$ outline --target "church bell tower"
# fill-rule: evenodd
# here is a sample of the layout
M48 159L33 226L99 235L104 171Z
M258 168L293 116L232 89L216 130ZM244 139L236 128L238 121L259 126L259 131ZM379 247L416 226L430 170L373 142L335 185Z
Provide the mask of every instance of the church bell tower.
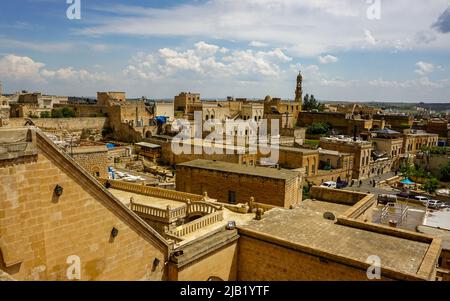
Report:
M295 102L299 103L300 107L300 111L301 110L303 94L302 85L302 80L303 78L300 71L297 77L297 82L295 94Z

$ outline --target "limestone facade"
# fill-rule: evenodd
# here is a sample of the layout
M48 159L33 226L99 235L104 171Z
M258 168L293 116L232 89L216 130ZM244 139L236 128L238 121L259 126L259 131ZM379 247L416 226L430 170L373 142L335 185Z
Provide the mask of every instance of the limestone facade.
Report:
M1 145L9 150L6 157L0 157L0 249L1 253L0 268L18 280L68 280L68 272L77 268L79 263L81 280L162 280L166 278L164 263L168 255L168 247L165 241L152 229L110 194L91 176L78 167L71 158L59 150L41 133L26 128L14 131L0 131ZM118 229L117 236L113 237L112 228ZM155 259L162 263L154 267ZM58 185L63 189L59 192L55 189ZM16 144L9 144L13 137Z
M104 146L87 146L85 147L78 147L71 149L69 148L67 151L76 162L82 167L90 174L95 177L108 178L108 167L113 163L109 161L108 149Z
M302 200L302 184L303 176L302 171L298 171L280 170L263 167L258 167L246 166L225 162L201 160L196 160L177 165L176 184L176 190L192 193L200 194L207 192L210 197L214 198L223 203L246 203L253 197L256 202L288 208L292 205L297 204Z

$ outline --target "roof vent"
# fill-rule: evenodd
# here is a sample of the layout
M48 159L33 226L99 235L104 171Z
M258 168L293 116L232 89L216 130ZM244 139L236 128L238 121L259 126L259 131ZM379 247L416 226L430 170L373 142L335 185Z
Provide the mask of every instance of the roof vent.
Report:
M334 214L330 212L325 212L323 215L323 216L325 219L334 221L336 219Z

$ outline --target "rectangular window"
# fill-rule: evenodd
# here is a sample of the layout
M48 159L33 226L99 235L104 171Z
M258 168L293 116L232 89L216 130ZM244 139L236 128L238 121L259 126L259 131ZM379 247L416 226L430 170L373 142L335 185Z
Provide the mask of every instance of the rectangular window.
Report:
M234 191L228 191L228 202L231 204L236 204L236 192Z

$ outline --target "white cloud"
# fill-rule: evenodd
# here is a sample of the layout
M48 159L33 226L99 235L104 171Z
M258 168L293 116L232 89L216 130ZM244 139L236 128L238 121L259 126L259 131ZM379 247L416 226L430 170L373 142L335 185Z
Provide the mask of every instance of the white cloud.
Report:
M419 68L415 70L415 74L416 73L420 75L425 75L433 72L435 68L435 67L432 63L428 63L421 61L420 61L416 63L416 66Z
M365 41L370 45L374 46L378 43L374 36L372 34L370 30L366 30L364 31L365 37Z
M45 64L37 62L34 62L31 58L27 57L23 57L12 54L4 56L0 60L0 77L5 78L10 78L10 79L27 81L38 82L43 80L40 73Z
M195 46L197 51L201 54L209 55L209 56L213 55L219 51L220 47L216 45L210 44L208 44L202 41L201 41L195 44Z
M250 47L262 48L270 46L266 43L265 43L258 41L251 41L249 44Z
M14 39L4 38L0 38L0 49L9 49L16 48L29 50L39 52L49 53L60 52L66 52L72 49L73 45L69 42L63 42L59 43L47 42L44 43L40 42L36 42L22 41Z
M242 42L254 47L266 45L273 48L277 47L290 50L289 54L299 56L313 56L341 50L360 49L368 45L372 50L381 48L397 51L412 49L427 49L450 50L450 45L446 36L432 31L431 26L447 7L449 0L426 0L418 2L413 5L407 0L382 1L382 12L380 22L367 19L367 10L369 6L365 1L343 0L303 0L243 0L239 1L219 0L209 0L187 4L181 4L163 8L151 8L122 5L97 8L97 12L115 13L115 18L100 18L94 23L87 24L77 32L80 34L100 36L105 35L123 35L181 37L209 39L219 39ZM360 34L365 28L364 35Z
M53 70L45 68L45 63L36 62L29 57L11 54L0 58L0 77L16 81L39 83L44 83L49 80L66 81L97 81L106 79L106 75L99 73L91 73L88 71L83 69L77 70L71 67L67 67Z
M212 44L208 44L202 41L195 44L194 48L183 51L179 51L168 48L163 48L148 54L141 53L134 57L129 66L122 72L127 76L132 76L143 79L150 79L155 80L165 78L183 78L196 79L236 77L238 80L243 78L254 81L262 77L278 76L282 71L281 65L293 60L280 49L275 49L270 51L236 50L231 51Z
M323 56L319 56L318 59L321 64L327 64L334 63L338 62L338 58L334 56L330 55L327 55Z

